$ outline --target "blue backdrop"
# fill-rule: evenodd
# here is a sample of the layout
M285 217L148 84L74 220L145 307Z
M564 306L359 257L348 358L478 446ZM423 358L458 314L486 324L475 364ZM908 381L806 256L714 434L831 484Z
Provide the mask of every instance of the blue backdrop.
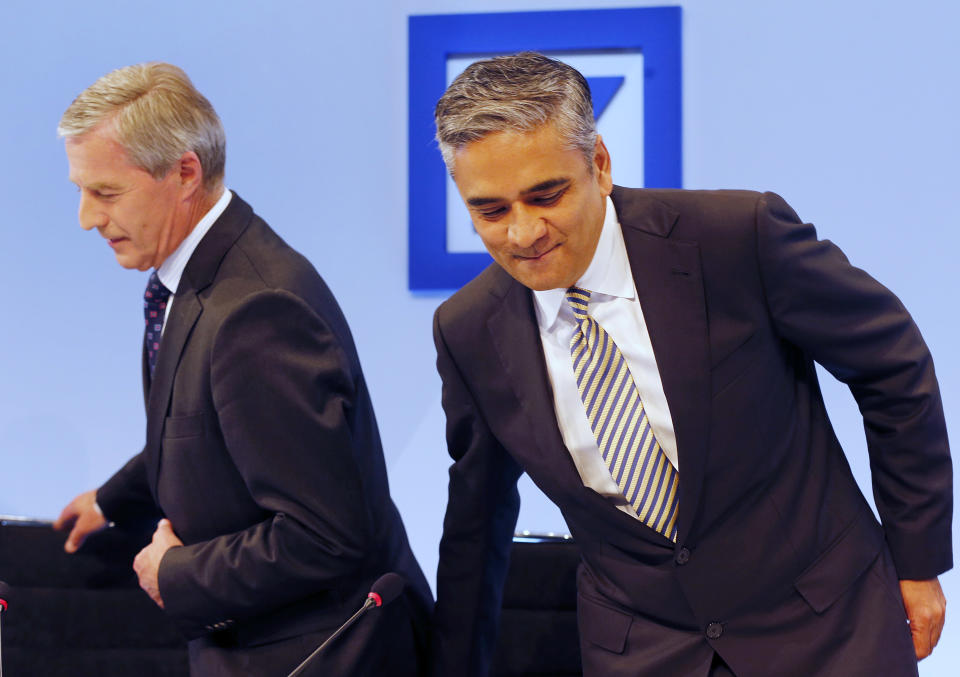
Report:
M585 0L375 0L346 3L169 0L152 6L105 0L80 3L6 0L0 6L0 205L0 284L4 307L0 329L0 512L53 517L72 495L97 485L142 445L144 419L139 379L141 294L146 275L119 269L104 241L76 226L77 198L54 127L73 96L109 69L146 60L167 60L184 67L223 117L228 139L227 181L320 270L342 303L356 337L380 421L393 490L418 556L432 579L445 499L447 461L430 325L441 294L411 294L407 288L407 21L409 14L585 8ZM782 0L682 0L683 16L683 183L688 188L737 187L775 190L865 269L897 292L916 318L935 356L952 433L958 430L960 357L954 347L958 310L955 253L960 246L957 217L960 98L958 82L960 6L951 0ZM867 492L869 473L858 412L846 389L823 379L835 427ZM944 641L920 669L923 676L953 676L960 661L960 622L951 606ZM526 483L520 528L563 531L562 518ZM960 579L954 572L942 577L951 605L960 604ZM659 3L604 1L606 7L645 6Z

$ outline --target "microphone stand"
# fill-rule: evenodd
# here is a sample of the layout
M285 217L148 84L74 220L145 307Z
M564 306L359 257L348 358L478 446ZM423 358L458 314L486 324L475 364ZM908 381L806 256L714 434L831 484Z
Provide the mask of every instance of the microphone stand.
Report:
M378 601L371 594L365 601L362 607L318 647L292 672L287 677L296 677L302 673L314 657L320 653L329 644L340 635L363 615L367 611L371 608L379 606Z

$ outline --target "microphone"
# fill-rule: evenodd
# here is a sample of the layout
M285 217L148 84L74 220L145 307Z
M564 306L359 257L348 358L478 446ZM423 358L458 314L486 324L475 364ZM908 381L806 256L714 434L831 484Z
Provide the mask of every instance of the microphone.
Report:
M0 619L2 619L3 612L5 612L8 608L8 603L6 598L9 596L10 589L7 583L0 581ZM0 677L2 677L2 635L0 635ZM0 621L0 628L2 628L2 621Z
M378 607L388 604L398 597L405 587L405 581L400 575L390 572L382 576L371 586L371 590L368 594L365 606L371 601Z
M317 656L333 641L370 609L388 604L397 598L402 592L405 586L405 581L401 576L393 572L389 572L380 577L371 587L366 599L360 609L341 626L316 649L298 666L287 677L296 677L302 673L310 662Z

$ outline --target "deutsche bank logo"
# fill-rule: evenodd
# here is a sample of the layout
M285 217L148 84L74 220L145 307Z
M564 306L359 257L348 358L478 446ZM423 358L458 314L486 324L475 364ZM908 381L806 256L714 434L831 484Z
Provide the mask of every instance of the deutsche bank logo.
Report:
M491 262L447 173L434 140L433 108L449 83L471 63L479 59L526 50L540 51L574 66L589 80L599 131L612 155L614 183L625 186L681 187L681 125L680 8L674 7L655 8L418 16L409 18L409 285L411 290L454 290L470 280Z

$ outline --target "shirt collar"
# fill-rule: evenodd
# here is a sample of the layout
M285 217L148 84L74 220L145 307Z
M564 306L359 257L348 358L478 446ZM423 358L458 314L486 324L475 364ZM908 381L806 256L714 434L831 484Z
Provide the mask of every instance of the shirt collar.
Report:
M200 220L187 236L174 251L157 269L158 276L163 285L175 295L186 266L197 246L212 226L225 210L233 196L230 190L224 189L223 193L216 203Z
M576 282L576 286L589 290L595 295L633 299L637 297L622 232L612 199L607 196L604 221L596 250L590 264L581 278ZM548 330L553 326L565 304L566 289L553 289L542 291L534 291L538 321L541 327Z

